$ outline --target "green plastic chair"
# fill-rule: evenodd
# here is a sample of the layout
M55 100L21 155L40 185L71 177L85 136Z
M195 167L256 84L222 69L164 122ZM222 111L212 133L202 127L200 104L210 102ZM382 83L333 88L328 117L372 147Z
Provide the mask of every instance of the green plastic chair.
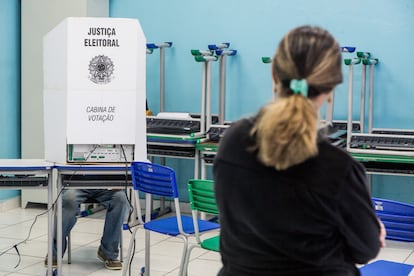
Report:
M189 195L190 205L192 212L193 221L194 225L194 235L197 243L189 247L185 257L184 267L182 270L184 275L187 275L187 273L191 252L193 248L198 247L211 251L219 252L219 244L220 236L218 235L205 239L201 239L201 234L198 226L200 213L204 215L211 215L215 216L219 215L214 192L214 181L210 180L192 179L188 181L188 189ZM205 232L201 233L204 234Z

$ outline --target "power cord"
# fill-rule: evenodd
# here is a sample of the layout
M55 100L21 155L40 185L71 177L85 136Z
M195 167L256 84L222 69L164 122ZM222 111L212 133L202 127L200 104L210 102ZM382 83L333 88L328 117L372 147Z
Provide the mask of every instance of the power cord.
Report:
M53 210L56 204L58 199L61 195L64 189L64 187L62 187L57 196L51 207L49 208L45 211L35 216L34 220L31 225L27 236L24 240L19 242L15 244L9 248L1 252L0 251L0 256L2 256L14 248L18 256L18 262L14 268L14 269L18 267L20 265L21 261L21 257L20 253L18 249L18 246L25 243L29 240L32 230L37 220L37 218L48 213L52 210Z
M127 193L128 187L128 173L129 171L128 167L128 163L127 159L123 145L121 145L121 148L122 152L125 162L125 188L124 190L126 194L130 207L130 211L128 216L128 220L126 221L130 222L131 221L131 217L134 212L135 207L132 205L131 201L132 195L130 196L129 197ZM128 260L129 262L129 268L128 273L129 271L129 276L131 276L132 263L135 255L136 241L135 236L133 240L133 245L132 254L130 260ZM127 227L128 225L127 229L130 233L131 234L133 233L130 228L128 224Z
M36 222L38 217L42 216L48 213L52 210L56 211L56 204L59 198L62 194L65 189L65 188L62 184L62 186L56 197L55 201L52 204L50 208L49 208L45 211L35 216L34 220L31 225L27 237L22 241L15 244L9 248L1 252L0 253L0 257L5 254L9 251L13 249L15 249L17 253L19 259L17 265L13 268L17 268L20 265L21 261L21 257L20 253L18 249L18 246L25 243L29 240L32 230ZM73 177L76 173L76 171L70 176L69 180L73 178ZM55 214L56 213L51 214L54 216Z
M90 150L88 154L85 158L85 161L88 160L89 157L93 154L96 149L97 149L98 145L96 145L98 144L94 145L93 149Z

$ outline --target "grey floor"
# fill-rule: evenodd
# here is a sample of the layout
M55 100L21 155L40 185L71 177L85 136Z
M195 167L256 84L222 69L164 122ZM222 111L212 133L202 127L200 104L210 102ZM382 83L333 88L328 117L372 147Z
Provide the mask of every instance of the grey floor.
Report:
M46 269L43 264L47 249L47 216L40 216L33 227L28 241L18 246L21 256L20 264L16 267L19 262L18 255L14 249L4 253L10 247L25 240L36 215L42 213L46 209L38 208L17 208L6 211L0 212L0 275L26 276L31 275L46 275ZM63 258L63 274L80 276L85 275L95 276L106 275L122 275L121 271L107 271L96 257L96 252L99 245L100 237L103 227L105 212L101 211L87 217L80 218L72 232L72 264L67 264L67 258ZM181 239L168 237L161 235L151 234L151 275L177 275L182 245ZM221 266L220 254L212 252L207 252L202 249L194 249L188 271L190 276L203 276L216 275ZM377 259L387 260L406 263L414 265L414 243L387 241L387 247L382 249ZM138 271L144 262L144 231L137 231L135 257L133 262L132 275L139 275ZM123 248L125 257L131 235L128 231L124 231L123 236L124 244ZM191 243L195 243L192 238Z

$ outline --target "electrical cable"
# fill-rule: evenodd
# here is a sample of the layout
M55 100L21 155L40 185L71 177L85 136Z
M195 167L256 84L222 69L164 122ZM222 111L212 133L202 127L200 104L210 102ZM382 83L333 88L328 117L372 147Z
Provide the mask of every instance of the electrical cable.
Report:
M97 143L95 146L94 144L94 148L90 150L88 154L85 158L85 161L89 160L88 159L93 153L96 149L97 149L98 145Z
M129 173L128 167L128 163L123 145L121 145L121 149L125 160L125 176L126 174L125 188L124 190L126 194L127 194L128 184L128 171ZM134 236L133 243L133 248L131 257L129 261L129 276L131 276L131 266L135 255L136 241L135 237ZM130 205L130 210L127 221L129 222L131 221L131 217L134 212L135 207L132 205L131 201L132 195L128 197L128 194L127 197L127 198ZM132 235L132 232L128 224L128 230Z
M133 252L131 257L129 261L129 276L131 276L132 264L133 259L135 254L136 242L136 240L134 236L133 245Z
M18 249L18 246L25 243L29 240L32 230L36 222L38 217L42 216L50 212L51 211L56 211L56 205L59 198L62 194L65 189L65 188L62 184L62 187L58 193L55 200L52 204L50 208L49 208L45 211L35 216L35 217L30 227L29 232L27 236L24 240L19 242L15 244L9 248L1 252L0 251L0 256L4 255L5 254L9 251L13 249L15 249L18 255L19 259L17 265L13 268L17 268L20 265L21 261L21 257L20 253ZM71 180L76 173L76 171L70 176L69 180ZM55 215L55 212L52 214Z
M35 217L29 229L29 231L27 237L23 240L15 244L9 248L4 250L5 251L0 252L0 256L4 255L5 254L9 251L13 249L15 249L18 255L19 259L17 265L13 268L17 268L20 265L21 261L21 257L20 253L18 249L18 246L25 243L29 240L32 230L37 220L37 218L50 212L50 211L56 209L54 208L56 204L58 199L61 195L64 189L64 187L62 187L57 196L51 207L49 208L45 211L35 216Z
M131 221L131 217L134 212L135 207L132 205L131 201L132 195L130 196L129 197L127 193L128 187L128 175L129 170L128 167L128 163L127 159L123 145L121 145L121 148L122 152L125 162L125 186L124 191L128 200L130 206L130 210L127 221L129 222ZM129 261L129 275L131 276L131 265L135 254L136 240L134 236L133 245L133 252L131 257ZM132 232L128 224L128 230L132 235Z
M130 209L127 222L128 221L129 222L131 218L131 216L134 210L134 206L132 205L130 197L128 195L128 171L129 173L128 162L125 151L123 145L120 145L120 146L124 160L125 168L125 180L124 191L130 207Z

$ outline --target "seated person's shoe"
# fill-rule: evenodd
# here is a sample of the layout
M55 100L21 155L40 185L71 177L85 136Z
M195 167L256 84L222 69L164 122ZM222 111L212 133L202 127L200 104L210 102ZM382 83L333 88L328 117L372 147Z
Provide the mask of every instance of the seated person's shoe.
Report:
M56 257L52 257L52 267L55 268L57 267L57 259ZM47 266L48 266L48 258L47 254L44 261L44 265Z
M122 269L122 265L121 261L117 260L113 260L106 257L100 248L99 249L97 255L98 258L103 262L104 262L105 268L111 270L120 270Z

